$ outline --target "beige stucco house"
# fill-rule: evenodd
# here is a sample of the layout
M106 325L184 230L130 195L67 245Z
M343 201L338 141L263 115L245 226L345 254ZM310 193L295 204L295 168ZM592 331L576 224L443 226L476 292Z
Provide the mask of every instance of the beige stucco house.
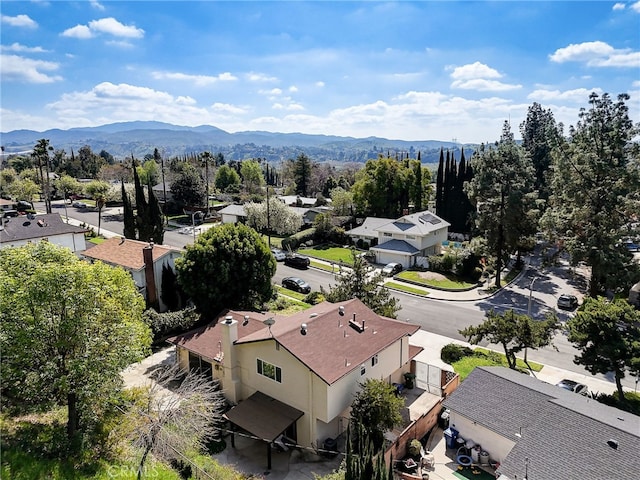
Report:
M449 223L429 211L423 211L405 215L397 219L367 217L361 225L346 232L354 242L361 240L371 246L370 251L375 254L375 262L381 264L396 262L401 264L406 269L418 264L426 267L426 258L431 255L439 254L443 243L447 238Z
M182 255L182 251L174 247L150 243L118 237L113 237L100 244L93 247L82 253L83 257L91 261L100 261L115 266L119 266L130 272L138 289L150 306L156 305L160 313L168 309L162 299L162 271L165 266L175 271L175 259Z
M226 397L235 406L226 415L234 425L270 442L283 434L303 446L322 445L327 438L335 438L346 429L350 406L361 382L371 377L391 382L403 382L403 373L409 371L411 358L422 350L409 345L409 337L418 330L419 326L378 316L357 298L338 304L324 302L304 311L287 317L265 313L226 311L215 321L204 327L170 338L168 342L176 346L177 360L183 369L199 369L219 380Z

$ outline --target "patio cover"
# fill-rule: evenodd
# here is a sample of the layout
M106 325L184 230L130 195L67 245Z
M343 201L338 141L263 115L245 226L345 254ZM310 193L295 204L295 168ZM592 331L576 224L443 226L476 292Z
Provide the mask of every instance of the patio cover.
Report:
M225 414L226 418L235 425L268 442L272 442L301 417L304 412L283 403L259 391L258 391L234 407Z

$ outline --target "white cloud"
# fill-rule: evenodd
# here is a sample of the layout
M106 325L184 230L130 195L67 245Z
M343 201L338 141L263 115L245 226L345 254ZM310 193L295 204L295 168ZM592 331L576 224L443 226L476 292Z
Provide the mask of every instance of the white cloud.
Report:
M91 6L96 9L102 11L106 10L105 9L105 7L100 3L96 0L90 0Z
M566 91L543 89L535 90L528 95L527 98L534 101L543 102L557 101L570 102L583 105L588 102L589 95L593 92L599 93L599 95L603 93L600 88L584 89L586 88L580 88Z
M247 79L252 82L276 82L278 81L277 77L268 76L268 75L260 73L256 73L252 72L248 74L247 75Z
M27 15L18 15L14 17L5 15L1 15L0 18L1 23L5 23L11 26L18 27L36 28L39 25Z
M321 81L317 81L315 84L315 86L321 88L325 87L325 82Z
M236 115L240 115L244 114L248 112L248 107L240 107L235 105L216 102L211 107L214 111L222 113L227 113Z
M39 46L35 47L29 47L22 45L18 43L14 43L8 46L4 45L0 46L2 51L24 52L31 53L45 53L50 51L46 50Z
M78 25L65 30L62 34L63 36L82 39L92 38L98 34L108 34L116 37L131 38L143 38L145 31L142 29L134 27L136 26L125 25L112 17L92 21L87 25Z
M463 81L457 80L451 84L451 88L463 89L481 91L505 91L514 90L522 88L522 85L508 84L494 80L480 79L472 79Z
M289 92L294 93L298 92L298 88L294 85L290 86L288 90Z
M637 1L631 5L631 9L632 9L636 12L640 13L640 1Z
M640 80L637 80L632 82L632 87L636 88L639 87L640 87Z
M623 3L615 3L612 8L614 11L617 10L624 10L625 8L625 4Z
M293 102L289 103L283 103L277 102L272 105L272 109L276 110L291 111L304 111L305 109L301 104Z
M65 30L61 35L65 37L84 39L92 38L93 34L91 30L85 25L77 25Z
M476 63L464 65L459 67L455 67L450 75L452 79L457 80L486 79L495 78L500 78L503 76L498 71L486 65L476 61Z
M1 73L3 81L17 81L40 84L49 83L62 80L62 77L57 75L52 76L42 72L45 71L51 71L59 69L59 64L52 62L31 59L14 55L6 55L2 54L0 57L0 63L2 66Z
M218 76L200 75L194 75L177 72L152 72L153 78L160 80L168 79L169 80L174 80L191 82L198 86L204 86L213 84L222 81L234 81L238 79L229 72L225 72L217 75Z
M589 66L602 67L635 67L640 66L640 52L634 52L629 49L616 49L604 42L600 41L595 41L578 44L570 44L569 46L558 49L549 57L551 61L558 63L572 62L581 62L585 63Z

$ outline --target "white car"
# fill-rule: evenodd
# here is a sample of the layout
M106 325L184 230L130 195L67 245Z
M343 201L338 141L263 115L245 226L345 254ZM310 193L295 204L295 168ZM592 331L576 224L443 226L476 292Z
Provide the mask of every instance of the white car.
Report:
M81 209L87 208L88 205L86 203L78 201L74 201L72 204L73 207L78 208L83 208Z
M275 248L271 248L271 251L275 258L277 262L284 261L286 257L286 255L282 250Z

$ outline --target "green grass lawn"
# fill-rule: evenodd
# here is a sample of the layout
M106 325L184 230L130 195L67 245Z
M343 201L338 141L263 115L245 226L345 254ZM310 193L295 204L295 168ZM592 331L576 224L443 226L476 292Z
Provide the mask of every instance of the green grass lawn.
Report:
M300 253L308 256L335 263L342 263L349 266L353 264L351 249L340 247L331 247L327 248L323 247L315 247L313 248L300 249Z
M459 375L461 380L465 379L475 367L482 366L503 366L507 368L508 364L504 354L481 348L476 348L473 355L464 357L458 361L452 364L455 372ZM534 372L540 371L543 366L534 362L529 361L529 365ZM524 370L528 370L527 366L522 359L518 358L516 363L518 368Z
M390 281L385 283L385 286L391 289L397 290L409 293L425 296L429 294L429 292L416 288L410 286L406 284L401 284L397 282Z
M452 274L443 274L448 278L441 280L421 278L418 271L404 271L397 275L398 278L408 280L428 286L450 289L451 290L459 290L471 288L477 284L475 284L464 280Z

